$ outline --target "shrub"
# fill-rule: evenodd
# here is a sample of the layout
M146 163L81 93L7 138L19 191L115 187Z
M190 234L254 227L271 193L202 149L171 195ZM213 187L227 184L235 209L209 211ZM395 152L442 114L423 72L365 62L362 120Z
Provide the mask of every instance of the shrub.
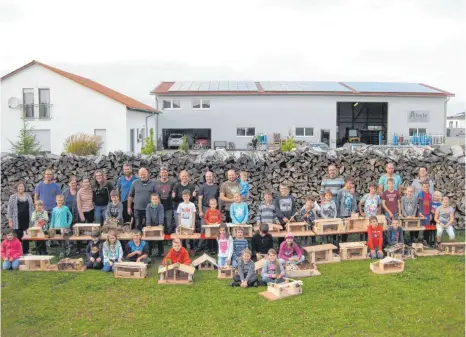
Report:
M148 155L152 154L155 152L154 137L154 131L152 127L149 131L149 136L147 137L146 138L144 147L141 150L141 154Z
M182 139L182 143L179 147L179 150L185 153L188 153L189 151L189 144L187 138L187 136L183 136Z
M16 154L23 155L39 155L41 148L41 144L37 139L33 128L27 123L25 119L23 119L23 127L20 131L18 138L18 141L14 143L10 141L11 147L12 152Z
M280 147L283 152L289 152L295 149L296 149L296 145L293 137L288 137L286 141L285 142L280 144Z
M84 133L79 133L70 136L66 138L64 145L64 151L67 153L73 154L81 156L90 155L97 155L102 146L102 139L98 136L89 135Z

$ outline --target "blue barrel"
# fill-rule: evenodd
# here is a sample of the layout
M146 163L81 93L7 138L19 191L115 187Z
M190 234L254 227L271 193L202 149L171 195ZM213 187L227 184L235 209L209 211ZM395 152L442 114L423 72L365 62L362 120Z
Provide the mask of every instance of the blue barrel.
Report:
M382 145L382 139L383 141L382 132L383 131L379 131L379 138L378 136L379 140L379 145Z
M262 132L260 135L260 143L261 145L264 144L264 136Z
M264 134L264 144L267 144L267 136L268 135Z

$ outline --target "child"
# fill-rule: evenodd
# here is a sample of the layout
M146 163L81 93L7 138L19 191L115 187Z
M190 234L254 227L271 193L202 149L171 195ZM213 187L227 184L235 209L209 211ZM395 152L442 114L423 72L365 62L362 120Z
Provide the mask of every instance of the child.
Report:
M219 228L219 233L217 237L218 247L218 264L219 268L223 267L230 264L233 252L233 238L229 235L228 230L226 224L221 224Z
M89 242L86 249L87 261L87 269L96 269L100 270L103 266L103 245L100 241L100 235L101 235L100 231L93 231L91 235L92 238Z
M436 209L442 205L442 201L443 197L442 193L439 191L435 191L432 195L432 201L431 220L431 224L436 225L435 218Z
M276 211L276 206L273 202L272 192L267 189L264 193L264 201L261 202L258 208L257 215L257 226L260 227L261 223L274 223L278 224L279 222Z
M192 230L194 233L195 229L195 222L196 216L195 218L196 209L194 203L190 202L191 194L190 190L185 190L182 192L183 202L178 205L177 211L178 223L179 227L187 228ZM189 241L191 248L193 254L194 252L194 240ZM178 226L177 229L178 231Z
M113 267L115 262L122 262L123 252L121 243L117 239L116 231L110 230L107 235L107 239L103 245L103 260L104 264L103 269L104 272L109 272L113 271Z
M241 171L240 173L240 177L238 178L238 182L240 186L240 192L239 192L242 198L242 200L247 199L249 195L249 185L247 179L248 174L244 171Z
M449 197L442 197L442 205L436 209L435 218L437 230L437 246L441 242L441 238L444 230L446 230L450 241L455 241L455 235L453 225L454 219L455 221L454 215L454 211L453 207L450 207L449 202Z
M196 196L196 193L194 184L190 183L190 174L184 170L179 173L179 177L180 181L174 185L172 194L174 214L175 218L175 225L177 228L180 224L179 219L178 209L179 205L183 203L185 199L182 195L187 191L189 192L189 196L188 201L193 201ZM169 225L171 224L166 224Z
M123 205L119 200L118 192L116 190L112 190L110 193L111 202L107 205L106 216L106 223L107 221L114 224L122 225L123 223Z
M180 239L174 239L172 242L172 247L162 261L162 265L170 264L174 264L179 266L181 264L190 265L192 262L186 249L185 248L181 246L181 242Z
M64 205L64 195L56 195L56 202L57 206L53 208L52 213L52 217L49 229L59 229L63 235L63 240L59 241L60 246L60 250L59 259L69 256L70 251L69 244L69 238L70 230L73 218L72 214L68 207Z
M326 189L324 193L324 198L322 204L321 202L320 210L320 214L323 219L336 218L337 216L337 210L336 203L333 201L332 196L332 192L330 189Z
M161 203L159 194L153 193L151 196L151 201L146 207L146 226L164 226L164 207ZM158 243L158 252L157 257L163 257L164 253L164 243L161 239ZM169 225L171 224L166 224Z
M147 242L141 240L142 234L139 229L134 229L132 232L132 241L127 242L126 249L127 254L125 260L133 262L142 262L148 264L152 261L149 257L149 246Z
M49 219L47 211L44 210L43 201L39 200L35 202L35 209L31 217L31 223L33 227L41 227L43 232L47 232ZM45 241L35 241L36 249L38 255L47 255L46 245Z
M6 232L6 239L2 241L1 248L1 255L3 262L3 270L7 270L11 269L16 270L19 268L20 263L19 259L22 255L22 247L21 242L17 239L15 235L14 230L9 228Z
M392 220L392 225L389 227L388 231L388 235L387 242L389 246L391 246L399 243L403 244L404 242L404 234L403 229L399 226L399 222L397 218Z
M337 208L337 218L350 218L352 213L356 212L357 206L355 196L351 194L351 190L353 186L353 181L352 177L345 177L345 184L343 188L338 191L336 204Z
M390 178L387 181L387 190L384 191L382 195L382 206L384 209L388 224L390 224L394 219L398 219L400 207L400 193L394 187L395 183L394 179Z
M285 271L282 265L277 258L277 252L273 249L269 249L268 251L266 260L263 265L262 270L262 284L267 285L267 283L281 283L285 281L284 276L285 278Z
M245 249L242 253L241 257L238 263L238 273L233 277L233 281L231 284L232 287L239 286L243 288L246 288L250 286L258 287L258 281L257 276L255 272L255 265L251 258L251 252L249 249Z
M416 198L414 194L414 190L413 187L409 186L406 190L406 194L401 199L401 209L400 209L402 217L416 217L418 207Z
M293 196L289 194L291 189L285 184L281 184L279 188L280 194L275 200L275 207L277 216L284 230L285 226L288 222L294 221L294 216L296 213L296 209L295 200Z
M432 203L432 196L429 191L429 182L423 182L422 185L422 191L418 193L418 207L419 217L425 218L421 222L422 225L425 226L429 225L431 219ZM423 245L427 246L428 231L424 230L418 232L418 242L422 241Z
M220 224L222 221L222 216L221 212L217 209L217 200L213 198L209 200L209 208L205 213L204 217L204 221L206 225Z
M269 250L273 247L273 239L272 235L268 233L269 227L267 223L261 223L259 227L259 232L254 234L251 239L252 251L252 258L257 261L261 259L267 255Z
M367 230L368 238L367 245L370 251L369 254L371 259L382 259L384 255L382 250L383 242L383 227L378 224L377 216L371 216L369 219L369 225Z
M234 196L234 203L231 204L230 209L230 213L233 225L234 224L246 224L248 221L249 216L248 207L246 203L242 201L241 195L239 193L235 193Z
M361 199L359 203L359 209L360 213L363 217L368 218L379 215L381 210L381 206L382 202L380 196L376 192L377 188L375 183L369 183L369 193L364 195Z
M307 223L307 229L310 231L314 229L314 224L316 217L317 210L318 206L316 205L314 197L309 195L304 199L306 200L304 205L299 212L298 219ZM315 238L307 236L308 237L302 237L302 246L308 246L314 242Z
M280 264L299 264L303 262L305 258L300 247L294 242L294 235L290 232L286 234L285 239L280 245L279 252Z
M233 268L237 268L238 267L238 263L244 249L248 249L248 242L244 237L244 233L242 228L237 228L236 231L236 237L233 241L233 255L232 264Z

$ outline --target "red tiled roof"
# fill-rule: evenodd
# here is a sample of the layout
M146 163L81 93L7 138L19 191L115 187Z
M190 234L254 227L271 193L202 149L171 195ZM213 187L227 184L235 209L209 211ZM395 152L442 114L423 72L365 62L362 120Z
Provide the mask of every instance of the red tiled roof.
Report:
M150 112L161 113L157 110L130 97L127 96L107 87L87 78L76 75L53 67L34 60L33 61L1 77L2 81L27 68L33 65L39 65L52 71L73 81L91 89L100 93L114 100L123 104L129 108L135 110L145 111Z

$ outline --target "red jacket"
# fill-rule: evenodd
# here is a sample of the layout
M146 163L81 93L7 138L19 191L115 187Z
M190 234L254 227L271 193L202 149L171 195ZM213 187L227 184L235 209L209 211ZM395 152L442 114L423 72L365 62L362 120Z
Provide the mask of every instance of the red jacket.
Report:
M382 250L383 240L383 227L379 225L378 226L374 228L373 226L368 226L368 239L367 246L368 246L370 250L374 250L376 246L379 250Z
M222 221L222 217L221 213L218 209L212 210L213 209L208 209L205 214L204 219L205 223L208 224L220 224Z
M178 263L187 265L191 264L191 260L187 251L184 247L181 247L179 251L177 252L172 248L170 249L168 253L163 260L162 263L163 265L167 260L171 260L171 264L173 264Z
M1 247L1 255L3 260L6 260L11 258L15 260L22 256L22 247L21 243L17 238L13 238L13 240L8 240L6 239L2 242Z

